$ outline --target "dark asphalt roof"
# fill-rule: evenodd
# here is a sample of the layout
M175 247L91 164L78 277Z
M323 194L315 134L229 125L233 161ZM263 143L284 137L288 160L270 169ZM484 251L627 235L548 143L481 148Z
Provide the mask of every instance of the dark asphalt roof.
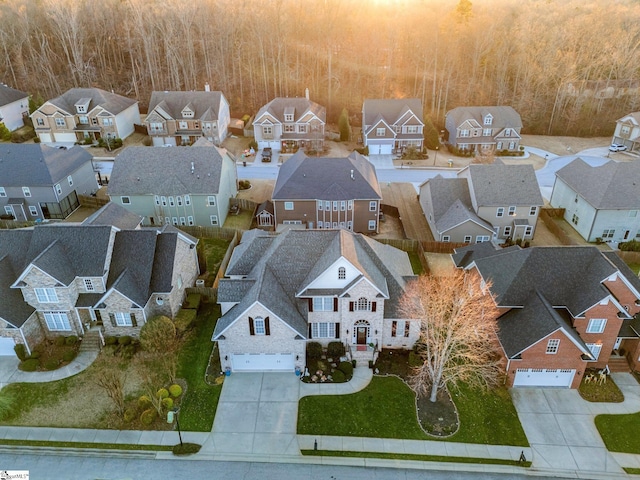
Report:
M544 205L533 165L506 165L501 162L497 162L493 164L472 164L468 166L470 187L479 206L504 206L508 205L525 206L540 206Z
M294 113L294 122L298 122L308 111L316 116L324 123L326 120L326 108L312 101L308 100L304 97L277 97L262 107L256 115L255 119L258 120L266 113L268 113L283 123L285 110L289 113Z
M474 120L483 126L483 119L487 114L491 114L493 118L491 128L501 128L508 127L517 129L522 127L522 121L520 116L511 106L461 106L453 109L447 112L446 116L454 119L457 126L461 125L465 120Z
M60 108L73 116L76 112L75 104L82 99L90 99L89 112L97 106L101 106L105 110L114 115L116 115L137 103L137 100L132 99L96 88L72 88L60 96L50 100L48 102Z
M22 99L28 98L29 96L28 94L15 89L8 86L4 84L0 83L0 106L4 106Z
M142 221L142 217L131 212L118 204L113 202L109 202L93 214L85 219L82 223L84 225L103 225L114 226L119 229L135 229Z
M174 119L183 118L182 111L187 106L194 111L194 118L206 121L210 121L219 120L218 115L223 95L221 91L154 91L152 93L149 105L149 112L158 107L166 112Z
M363 103L363 112L365 125L369 126L373 125L379 121L379 119L384 119L387 124L391 126L405 117L409 110L415 114L419 121L422 122L423 116L423 109L421 99L413 98L405 99L366 99Z

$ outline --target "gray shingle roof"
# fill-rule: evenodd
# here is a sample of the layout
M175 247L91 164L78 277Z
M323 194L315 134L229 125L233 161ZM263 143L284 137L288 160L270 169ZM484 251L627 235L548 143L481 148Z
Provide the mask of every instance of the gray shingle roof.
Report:
M533 166L529 165L507 165L500 163L495 163L490 165L474 164L468 166L470 182L469 187L479 206L504 206L508 205L525 206L540 206L544 204Z
M557 176L596 209L640 209L640 162L619 162L610 161L599 167L593 167L578 158L556 172Z
M601 252L608 260L612 262L615 266L630 284L635 288L637 292L640 292L640 279L618 255L613 251Z
M152 194L173 195L196 194L217 194L219 191L223 161L233 162L225 153L224 157L217 147L188 147L166 148L140 147L128 147L115 158L108 189L108 195L147 195Z
M464 106L455 108L447 112L446 116L454 119L456 127L467 120L472 119L477 121L482 127L484 116L489 113L493 116L491 128L522 128L522 121L520 116L511 106Z
M363 105L364 124L368 126L373 125L382 117L388 125L393 125L410 109L418 118L422 123L423 115L423 109L421 101L416 98L410 98L406 99L370 99L364 100Z
M303 152L299 151L283 164L280 168L272 196L273 200L304 200L309 199L332 200L378 200L382 198L374 166L363 156L354 152L346 158L307 157ZM353 170L353 180L351 175Z
M10 260L9 255L4 255L0 260L0 318L10 323L13 327L19 328L24 324L33 313L35 309L25 302L21 290L14 288L10 288L17 277Z
M120 229L134 229L142 223L142 217L131 212L118 204L113 202L109 202L93 214L85 219L82 223L84 225L112 225Z
M182 111L188 105L194 112L194 118L206 121L210 121L219 120L218 116L223 96L222 92L218 91L153 91L151 97L149 107L150 112L158 106L168 113L174 119L183 118Z
M258 112L255 118L259 119L263 114L267 112L283 123L285 110L289 113L294 113L294 122L296 122L308 111L316 115L322 122L326 122L326 108L312 101L308 100L304 97L277 97L262 107Z
M48 102L62 109L72 115L76 113L76 109L75 104L81 99L88 98L91 100L88 111L90 111L97 106L100 106L110 113L116 115L137 103L137 100L132 99L96 88L72 88L60 96L50 100Z
M4 187L13 186L51 186L65 179L69 175L71 175L84 165L91 162L93 156L78 145L66 150L53 148L45 145L37 144L5 144L0 145L0 185Z
M12 88L4 84L0 83L0 106L4 106L22 99L28 98L29 96L28 94Z

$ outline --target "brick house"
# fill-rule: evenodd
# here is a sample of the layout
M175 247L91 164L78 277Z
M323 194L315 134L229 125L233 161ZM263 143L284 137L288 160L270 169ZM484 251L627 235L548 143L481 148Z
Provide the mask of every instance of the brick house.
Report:
M634 369L638 355L639 332L637 315L640 310L640 281L613 252L602 252L593 246L577 247L535 247L524 249L515 246L500 250L487 242L456 249L453 259L457 267L476 272L489 284L500 312L497 335L505 357L507 386L548 386L578 388L586 368L602 369L609 366L628 370L628 361Z
M160 314L174 317L181 305L185 288L193 284L199 271L195 247L197 240L170 226L159 229L139 229L140 218L115 205L109 205L82 224L51 224L39 225L29 230L0 230L0 355L14 355L13 348L16 343L23 343L29 352L41 339L64 335L83 335L88 328L97 327L107 335L137 335L148 318ZM119 216L115 222L107 222Z
M411 348L419 336L419 322L402 318L397 310L398 301L406 285L414 276L407 254L390 246L384 245L362 235L340 230L291 230L275 235L259 230L252 230L245 233L240 244L235 248L223 279L219 283L218 300L223 310L212 337L218 344L222 368L234 371L291 371L304 368L307 341L316 341L326 346L331 341L341 341L351 356L359 362L372 360L378 348Z

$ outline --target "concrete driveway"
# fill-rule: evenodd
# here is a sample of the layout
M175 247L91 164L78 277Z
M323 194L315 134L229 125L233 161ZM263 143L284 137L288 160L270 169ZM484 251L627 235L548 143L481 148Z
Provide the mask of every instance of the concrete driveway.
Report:
M235 373L226 378L217 409L211 437L203 447L203 453L257 455L299 455L299 449L296 437L296 430L300 384L299 378L292 373Z
M623 474L622 466L631 466L626 464L620 465L618 455L608 452L594 424L595 415L606 413L619 414L640 411L640 386L630 374L613 374L615 380L625 396L625 401L618 404L588 402L581 398L577 390L545 388L517 388L511 390L512 398L525 433L531 445L533 468L545 468L560 472L564 470Z
M19 362L18 358L14 355L9 355L5 356L0 356L0 388L1 388L10 383L10 379L15 375L18 370L18 366Z

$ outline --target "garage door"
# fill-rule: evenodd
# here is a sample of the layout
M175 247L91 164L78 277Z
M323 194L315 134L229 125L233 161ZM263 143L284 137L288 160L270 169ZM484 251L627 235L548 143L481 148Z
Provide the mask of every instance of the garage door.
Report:
M233 371L294 371L294 354L233 354L232 359Z
M280 142L278 141L262 141L258 142L258 147L259 149L270 148L275 151L279 151L281 148Z
M56 133L55 136L55 142L62 142L75 143L77 140L76 135L73 133Z
M16 344L12 338L8 338L0 337L0 356L9 356L7 355L15 356L14 345Z
M534 386L539 387L570 387L576 372L575 369L517 369L514 381L514 387Z
M40 133L39 136L40 140L41 138L41 143L50 143L52 142L52 138L50 133Z

